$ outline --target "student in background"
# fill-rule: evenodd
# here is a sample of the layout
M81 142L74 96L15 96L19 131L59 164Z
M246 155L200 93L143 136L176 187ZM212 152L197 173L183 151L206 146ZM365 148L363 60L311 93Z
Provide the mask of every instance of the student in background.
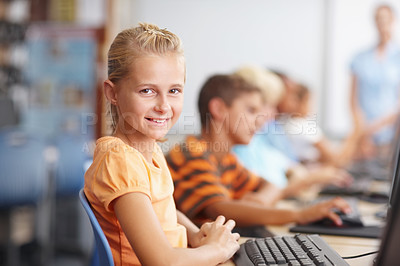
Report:
M264 105L264 98L260 89L237 75L214 75L205 82L199 94L198 103L202 127L201 136L188 136L184 142L172 148L166 157L174 181L175 189L174 196L178 209L185 213L189 218L197 222L215 218L220 215L236 220L238 227L262 225L279 225L293 222L302 224L328 217L337 224L341 224L340 218L334 213L332 208L337 208L346 212L350 212L349 205L339 197L304 209L294 210L278 209L270 206L282 197L281 191L274 185L255 175L240 164L231 150L234 145L241 144L248 144L259 126L257 120Z
M156 25L142 23L138 27L125 30L118 34L111 46L108 55L108 78L104 83L105 95L111 105L111 114L113 121L113 135L97 139L93 162L85 175L84 191L105 234L112 250L115 265L216 265L229 259L239 248L238 242L239 234L231 232L236 222L230 220L226 221L223 216L217 216L215 221L203 225L200 229L176 209L173 198L173 183L164 156L156 141L162 139L178 118L182 110L185 79L185 62L180 40L176 35L164 29L159 29Z
M295 153L300 162L305 163L328 162L332 160L333 155L326 146L328 144L324 138L321 128L317 125L316 116L311 116L310 109L311 101L310 103L311 94L308 88L302 84L298 84L293 94L295 101L295 105L293 113L288 113L285 117L283 125L285 130L285 133L288 138Z
M399 113L400 100L400 46L392 40L394 21L394 10L389 5L379 5L375 11L375 23L378 35L378 41L373 47L356 55L351 62L351 110L354 126L352 134L349 141L350 157L355 156L359 159L363 159L375 157L386 147L390 146L394 133L394 126L396 117Z
M283 103L280 110L293 110L297 109L298 102L293 95L296 90L297 86L294 82L289 93L285 88L285 84L281 78L274 73L257 66L246 66L238 69L235 74L240 76L248 82L258 87L262 90L266 100L264 106L263 115L259 116L261 124L261 129L257 131L249 144L245 145L235 145L232 150L245 167L282 189L282 198L288 197L297 196L302 192L308 191L312 188L319 188L324 185L333 184L340 186L345 186L351 183L352 178L344 171L334 167L320 166L309 167L292 158L289 154L293 154L296 158L299 157L290 140L285 131L285 127L286 123L281 121L275 121L276 107L279 103ZM279 145L275 145L276 139L280 139ZM282 143L286 143L284 151L282 149ZM278 130L279 126L283 127Z
M306 164L326 164L341 167L347 164L349 162L343 160L344 147L341 142L335 145L327 138L325 136L322 130L318 125L317 117L312 115L311 111L311 101L312 97L311 92L304 84L299 84L291 91L294 101L293 108L289 110L282 108L281 109L280 121L284 128L285 134L288 138L294 152L299 161Z
M277 119L287 112L289 113L293 113L297 107L297 101L295 91L298 85L295 81L283 72L275 71L271 70L271 72L275 74L280 78L283 83L283 90L281 96L278 100L275 105L276 111L276 116L271 120L267 121L262 127L260 131L266 133L264 138L272 145L288 156L291 160L295 161L299 161L296 155L291 146L287 137L284 133L284 129L282 124L278 123Z

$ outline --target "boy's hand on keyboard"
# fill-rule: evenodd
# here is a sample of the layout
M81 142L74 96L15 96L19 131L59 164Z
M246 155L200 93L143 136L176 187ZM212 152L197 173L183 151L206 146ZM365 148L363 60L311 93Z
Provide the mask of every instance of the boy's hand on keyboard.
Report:
M224 258L222 258L222 261L225 261L231 258L233 255L240 247L238 243L240 236L238 233L232 233L232 230L235 226L235 221L231 220L225 221L225 216L218 216L214 222L209 222L202 225L199 232L199 241L200 245L211 245L222 252L219 253L223 254Z
M323 219L324 218L328 218L332 220L338 226L342 225L342 222L339 216L335 211L337 212L338 210L346 214L351 212L351 208L347 202L341 198L337 197L337 198L319 203L301 210L298 213L298 217L296 220L297 223L302 224L306 224Z

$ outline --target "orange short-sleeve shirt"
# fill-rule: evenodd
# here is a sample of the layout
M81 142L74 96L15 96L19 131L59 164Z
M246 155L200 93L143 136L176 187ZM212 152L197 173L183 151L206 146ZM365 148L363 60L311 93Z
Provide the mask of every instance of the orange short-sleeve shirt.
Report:
M114 137L104 137L97 140L94 155L93 162L85 174L85 180L84 191L89 201L102 229L106 236L112 251L115 265L140 265L139 261L120 226L113 209L113 200L125 194L134 192L143 193L148 196L151 201L154 211L157 216L167 238L173 247L187 247L187 240L186 229L181 225L177 221L176 207L173 198L173 183L165 159L161 150L158 145L156 150L153 154L153 164L149 164L145 159L140 152L128 145L118 138Z

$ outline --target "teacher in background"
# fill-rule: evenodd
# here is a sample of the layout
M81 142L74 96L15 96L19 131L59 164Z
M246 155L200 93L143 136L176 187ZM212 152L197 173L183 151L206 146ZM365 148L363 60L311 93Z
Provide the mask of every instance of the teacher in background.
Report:
M394 43L392 38L395 18L393 9L387 5L380 5L375 10L375 23L378 35L378 43L371 48L356 55L351 62L351 71L352 75L351 84L351 110L354 123L354 129L349 138L349 149L354 155L356 150L359 159L363 159L372 158L381 155L385 148L390 147L394 134L396 117L398 116L400 103L399 99L400 91L400 46Z

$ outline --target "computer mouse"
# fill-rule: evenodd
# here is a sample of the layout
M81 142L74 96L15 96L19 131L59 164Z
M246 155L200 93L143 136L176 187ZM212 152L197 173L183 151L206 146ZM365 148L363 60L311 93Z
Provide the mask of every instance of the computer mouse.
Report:
M360 217L349 214L344 213L339 211L335 211L335 213L339 216L342 221L342 225L338 225L334 223L331 219L327 218L324 218L318 221L314 222L314 224L322 226L333 227L347 228L348 227L360 227L364 226L362 221L361 221Z
M361 221L360 217L353 216L345 214L341 215L339 215L342 221L342 225L339 227L360 227L364 226L362 221Z

